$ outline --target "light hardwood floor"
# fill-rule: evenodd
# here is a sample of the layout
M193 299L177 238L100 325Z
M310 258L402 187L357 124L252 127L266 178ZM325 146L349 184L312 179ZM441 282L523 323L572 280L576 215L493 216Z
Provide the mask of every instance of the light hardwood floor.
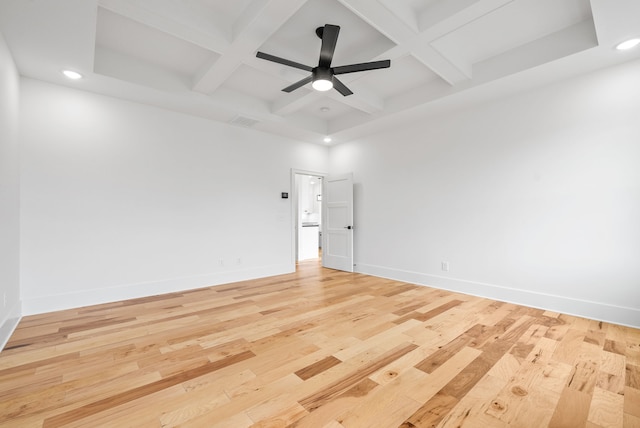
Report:
M294 274L34 316L24 317L0 358L0 426L5 427L275 427L572 427L640 427L640 330L363 275L323 269L314 262L304 262Z

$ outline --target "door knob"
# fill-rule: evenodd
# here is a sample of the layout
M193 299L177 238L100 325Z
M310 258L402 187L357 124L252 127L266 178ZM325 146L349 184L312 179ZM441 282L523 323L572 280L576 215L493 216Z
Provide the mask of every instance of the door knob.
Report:
M352 229L352 226L346 226L343 228L350 230Z

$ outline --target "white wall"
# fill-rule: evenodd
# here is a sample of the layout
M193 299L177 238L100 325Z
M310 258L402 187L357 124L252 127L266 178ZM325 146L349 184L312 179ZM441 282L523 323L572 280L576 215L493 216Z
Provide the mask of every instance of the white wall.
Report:
M0 33L0 351L13 331L21 316L19 265L19 192L20 188L19 177L18 115L19 107L19 77L13 60L2 35Z
M640 78L640 62L635 62L481 106L437 117L426 117L418 124L332 148L329 155L332 173L355 172L355 257L358 271L378 275L640 327ZM451 264L448 273L441 270L442 260Z
M327 171L328 151L322 146L296 142L260 132L23 78L21 103L22 183L22 288L25 314L29 314L198 287L294 271L290 199L282 200L280 192L290 191L290 168Z

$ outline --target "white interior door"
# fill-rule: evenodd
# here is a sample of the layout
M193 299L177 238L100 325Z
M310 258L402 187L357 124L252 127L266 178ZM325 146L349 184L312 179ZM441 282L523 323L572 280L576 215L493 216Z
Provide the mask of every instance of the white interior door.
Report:
M324 226L323 231L323 254L322 259L324 267L346 271L353 272L353 175L350 173L345 175L335 176L330 176L325 179L325 184L323 195Z

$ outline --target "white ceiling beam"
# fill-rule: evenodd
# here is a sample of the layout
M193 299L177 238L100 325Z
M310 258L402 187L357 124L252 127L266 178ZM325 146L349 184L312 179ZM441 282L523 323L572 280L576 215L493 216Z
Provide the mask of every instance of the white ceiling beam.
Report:
M253 56L259 47L303 5L308 0L254 0L233 26L234 30L234 39L218 60L204 67L196 76L193 83L193 90L210 94L223 84L242 63L244 58Z
M173 17L167 16L157 13L150 9L142 7L140 3L135 3L128 0L99 0L99 6L105 9L123 16L152 28L162 31L183 40L211 51L219 53L228 50L231 35L221 31L219 26L211 25L208 31L204 31L199 28L200 26L183 15L180 21ZM155 10L165 10L156 6Z
M465 64L459 60L455 60L450 56L445 56L445 54L439 51L429 44L416 39L406 44L413 57L426 66L448 83L453 86L468 80L472 79L471 70L471 64Z

